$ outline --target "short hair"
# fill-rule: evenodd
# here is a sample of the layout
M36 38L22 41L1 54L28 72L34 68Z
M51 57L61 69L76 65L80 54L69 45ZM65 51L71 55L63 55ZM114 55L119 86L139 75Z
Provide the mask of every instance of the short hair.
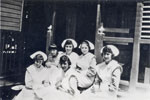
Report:
M112 48L110 48L107 46L105 46L102 52L102 55L107 53L107 52L112 54L112 59L114 56L114 55L111 49Z
M37 54L34 58L35 61L42 60L44 61L44 59L42 55L41 54Z
M53 44L50 45L48 49L49 51L53 49L56 49L57 51L57 45L53 43Z
M71 64L71 62L69 58L67 57L69 56L64 55L60 57L60 59L59 63L62 64L63 64L67 61L70 66Z
M81 46L84 42L88 47L90 51L90 48L91 50L89 42L86 40L85 40L81 43Z
M71 40L67 40L64 45L64 49L66 45L72 45L74 49L74 46Z

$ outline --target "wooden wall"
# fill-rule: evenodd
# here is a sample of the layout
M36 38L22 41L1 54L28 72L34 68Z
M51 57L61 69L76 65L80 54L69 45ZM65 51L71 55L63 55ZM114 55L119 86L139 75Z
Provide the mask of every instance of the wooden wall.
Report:
M0 0L1 2L1 8L0 13L1 19L0 17L1 25L0 29L5 30L21 31L22 22L22 18L23 6L24 0Z
M9 75L10 76L12 76L12 74L19 74L21 71L21 67L22 65L21 60L23 57L23 39L21 31L22 31L22 22L23 10L24 0L0 0L0 35L0 63L1 61L0 68L0 79L4 79L5 78Z
M105 32L105 36L112 37L118 37L133 38L134 36L135 19L136 15L136 2L132 2L130 3L126 2L122 3L118 2L105 2L101 4L101 20L104 26L104 28L125 28L129 29L129 33L123 33L109 32ZM104 42L104 45L111 44L115 45L119 48L120 52L119 56L116 58L120 63L124 64L123 69L122 79L129 80L130 76L130 72L132 64L132 56L133 44L131 43L123 44L109 42Z

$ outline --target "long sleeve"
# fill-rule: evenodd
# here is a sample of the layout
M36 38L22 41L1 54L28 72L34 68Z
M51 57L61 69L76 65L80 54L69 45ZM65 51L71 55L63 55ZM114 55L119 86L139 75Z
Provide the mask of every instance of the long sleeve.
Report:
M118 89L120 80L121 72L120 68L118 68L114 70L112 74L112 81L110 87L110 91L117 91Z
M79 56L77 53L73 52L69 57L71 61L72 65L71 63L71 67L75 69L76 67L76 66Z
M95 68L96 64L96 58L94 56L91 60L90 65L91 67Z
M26 70L25 79L25 84L27 88L32 88L33 86L32 87L33 83L33 80L29 72L27 71Z

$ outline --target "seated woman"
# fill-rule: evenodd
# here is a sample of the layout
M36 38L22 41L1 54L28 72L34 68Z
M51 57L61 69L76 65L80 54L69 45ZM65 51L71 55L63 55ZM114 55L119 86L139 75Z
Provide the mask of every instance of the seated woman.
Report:
M77 67L81 70L86 70L90 67L95 68L96 64L96 56L89 51L94 50L94 46L93 43L89 42L91 41L85 40L79 45L80 50L81 48L81 53L82 53L79 57L77 61Z
M76 67L72 72L67 75L69 76L62 80L66 80L65 79L69 82L63 82L66 83L70 83L68 84L71 89L72 95L78 95L84 90L90 87L94 83L96 72L94 67L96 66L96 61L95 56L91 53L88 51L94 49L94 45L90 42L86 40L87 41L83 41L80 46L82 54L79 58L78 58Z
M46 62L47 58L46 54L41 51L38 51L34 53L29 57L34 60L34 64L30 65L26 70L25 79L25 86L22 90L14 99L15 100L38 100L40 99L36 96L34 91L39 88L43 87L50 84L49 83L47 80L48 77L47 77L49 73L48 72L47 68L46 68L42 65L45 60Z
M75 68L76 67L76 63L78 58L79 57L77 53L73 52L73 51L77 46L77 42L73 39L65 39L62 43L61 45L64 50L64 52L60 55L67 55L69 58L71 62L71 68Z
M87 87L87 88L91 86L95 78L94 74L95 74L94 70L95 70L96 63L96 59L95 55L90 52L90 50L94 50L94 46L93 43L89 42L91 41L85 40L80 44L79 48L81 49L81 53L82 53L79 57L77 63L77 65L76 70L82 74L83 76L83 74L85 75L89 73L90 72L94 73L93 74L92 77L83 78L87 80L83 80L82 78L80 78L81 82L79 83L82 83L81 87ZM81 90L84 89L79 87L80 91Z
M74 100L87 100L87 98L91 100L99 100L97 99L106 100L116 100L117 96L116 97L117 93L120 80L120 77L122 72L122 68L119 63L115 60L114 61L114 57L118 56L119 55L119 51L115 46L111 45L107 45L103 47L100 52L101 52L101 54L103 58L103 62L99 64L96 66L97 76L97 80L101 80L98 82L100 82L100 86L98 86L99 84L96 85L96 84L87 91L83 93L80 97L79 97ZM88 93L88 97L87 95Z
M101 79L102 80L100 88L102 92L103 91L108 92L108 94L113 94L113 96L117 96L116 95L118 88L120 80L120 77L122 72L122 68L120 64L115 60L114 61L114 57L118 56L119 55L119 51L118 48L113 45L108 45L104 46L101 50L101 54L102 56L104 61L96 66L97 68L96 67L98 75Z
M66 100L70 100L72 97L72 90L69 85L69 77L70 73L73 73L74 71L71 67L71 62L69 58L65 55L64 55L60 57L58 68L62 69L61 70L61 77L59 81L57 83L56 81L55 87L51 87L51 86L45 88L47 88L44 94L41 95L40 93L40 98L42 98L42 100L49 100L51 98L54 100L61 100L59 99ZM58 74L60 73L55 73Z
M81 83L82 80L79 79L82 78L85 82L88 76L89 77L94 77L92 76L93 74L92 70L89 70L86 75L83 75L78 72L74 69L71 68L71 62L69 58L65 55L64 55L62 56L61 56L59 64L61 64L58 66L62 68L62 76L61 74L62 78L56 83L56 88L48 87L47 88L47 93L44 94L40 96L42 99L43 100L49 100L49 98L53 98L53 100L61 100L59 99L66 100L70 100L76 95L80 94L80 92L77 87L82 87L82 85L80 85L84 82ZM85 88L84 86L83 88Z
M71 62L69 58L65 55L63 55L60 59L60 66L58 66L62 68L62 76L61 80L58 81L56 85L56 87L57 89L70 94L72 95L71 91L72 92L73 91L70 87L68 83L69 83L69 79L71 75L75 72L75 70L71 68Z
M58 49L56 45L55 44L51 44L48 49L49 49L48 59L47 60L45 64L45 65L49 71L49 80L51 84L51 86L54 86L56 82L60 79L61 70L59 69L62 69L58 67L60 58L60 53L63 53L61 52L60 52L56 49Z
M62 90L65 92L67 92L72 95L76 95L80 94L80 90L77 89L81 88L84 89L89 87L94 81L90 82L90 83L88 82L90 78L92 80L94 77L95 79L95 70L91 69L93 68L89 68L89 70L85 73L83 74L69 67L68 64L70 65L70 61L68 57L64 55L65 56L60 57L63 59L60 59L61 66L63 70L63 77L59 85L57 85L57 89ZM68 60L68 63L65 61Z
M60 57L60 52L59 52L57 47L56 44L51 44L48 49L49 51L48 58L45 64L47 68L48 67L49 68L53 66L58 66Z

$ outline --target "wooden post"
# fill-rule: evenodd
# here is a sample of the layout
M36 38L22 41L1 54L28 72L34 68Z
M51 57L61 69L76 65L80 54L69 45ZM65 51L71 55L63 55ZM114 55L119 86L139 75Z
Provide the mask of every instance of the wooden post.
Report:
M102 58L100 54L100 50L103 46L103 35L98 34L98 29L100 28L101 22L101 12L100 7L101 7L99 3L97 5L97 12L96 25L96 30L95 35L96 33L95 38L95 54L97 58L97 63L98 63L102 62Z
M48 50L50 43L51 45L54 41L54 37L55 25L56 11L54 11L53 13L52 22L52 26L51 24L48 28L47 34L46 47L46 52L48 55L49 50Z
M54 32L55 32L56 20L56 9L55 11L56 7L54 7L54 10L52 20L52 26L51 39L50 44L52 41L52 44L55 40L54 41L55 37Z
M49 45L52 43L53 39L52 29L52 25L51 24L48 28L47 34L46 47L46 51L47 55L49 52L48 47L49 49Z
M140 44L141 30L142 22L141 24L142 18L142 3L137 3L136 19L135 26L134 40L133 43L134 41L133 45L133 49L132 62L132 66L130 78L129 90L135 90L136 86L136 84L138 81L139 64L140 52Z
M66 23L66 38L71 38L75 39L76 25L76 8L73 7L73 8L68 7L67 10Z

